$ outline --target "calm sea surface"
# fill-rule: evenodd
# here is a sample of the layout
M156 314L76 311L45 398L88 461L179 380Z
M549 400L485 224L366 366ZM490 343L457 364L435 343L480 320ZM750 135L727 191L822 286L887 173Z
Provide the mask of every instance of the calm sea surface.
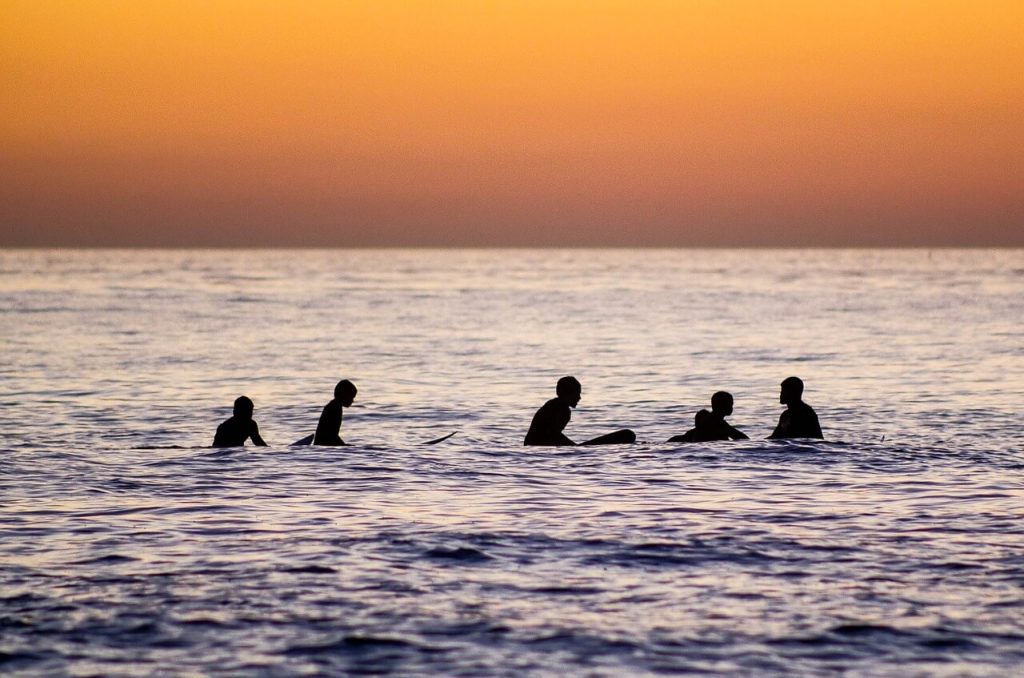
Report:
M1024 250L343 251L1 251L0 269L0 673L32 675L266 675L349 674L549 676L726 673L740 675L1023 675L1024 656ZM531 417L566 373L583 382L583 398L566 432L579 441L622 426L637 431L637 445L571 449L521 447ZM764 441L779 418L778 383L800 375L828 441ZM721 388L735 395L733 422L751 441L680 445L661 442L690 428L694 414ZM288 448L309 433L339 378L351 378L361 390L342 427L349 449ZM215 428L240 394L251 396L267 448L208 449ZM435 447L420 443L453 431L459 434Z

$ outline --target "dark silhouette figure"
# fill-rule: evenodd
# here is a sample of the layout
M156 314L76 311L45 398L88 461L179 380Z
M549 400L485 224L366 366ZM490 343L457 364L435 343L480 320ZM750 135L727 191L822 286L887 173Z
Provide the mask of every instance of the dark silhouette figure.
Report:
M558 380L556 387L556 397L548 401L535 413L524 441L524 446L573 446L577 444L562 432L571 419L571 409L577 405L581 398L582 388L580 382L570 375ZM635 434L626 428L585 442L580 445L618 444L635 442Z
M240 396L234 401L233 410L233 416L226 420L218 426L212 446L216 448L235 447L244 446L246 439L251 438L254 445L259 446L267 446L266 442L260 436L257 422L253 421L254 404L247 396Z
M700 410L695 418L695 427L685 434L671 438L668 442L708 442L712 441L748 439L747 435L730 425L724 418L732 414L734 400L732 394L722 391L714 393L711 399L712 411Z
M666 442L699 442L704 439L699 437L700 431L707 426L707 422L712 413L706 409L700 409L695 416L694 427L689 430L684 434L674 436Z
M582 387L578 380L571 376L566 376L558 380L556 387L556 397L548 401L535 413L523 445L530 446L572 446L577 444L562 433L571 418L571 408L575 407L581 399Z
M340 432L344 407L351 407L357 393L356 387L348 380L340 380L334 388L334 398L324 406L323 410L318 423L312 444L320 446L343 446L347 444L340 438Z
M725 421L725 417L730 416L733 412L734 398L729 392L719 391L714 393L711 400L712 410L707 426L710 435L709 440L737 440L750 439L747 435L735 428Z
M803 381L797 377L793 376L786 379L781 383L780 402L787 405L787 409L781 414L778 425L769 437L770 439L809 438L824 439L815 411L807 404L802 401Z

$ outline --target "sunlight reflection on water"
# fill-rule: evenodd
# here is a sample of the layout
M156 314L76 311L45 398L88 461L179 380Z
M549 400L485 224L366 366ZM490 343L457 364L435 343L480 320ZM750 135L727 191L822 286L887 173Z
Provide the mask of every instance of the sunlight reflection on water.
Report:
M153 672L306 674L370 671L410 674L651 674L663 672L1007 674L1023 663L1024 493L1019 404L1024 401L1019 319L1024 316L1024 253L1017 251L665 251L1 252L0 276L4 446L0 450L0 670L39 674ZM529 418L567 372L582 379L585 395L568 430L579 440L626 425L638 431L639 445L604 449L538 450L519 446ZM804 377L829 441L825 443L763 441L779 417L778 383L791 373ZM717 388L736 395L733 422L755 440L685 446L660 443L684 429ZM286 447L312 430L335 381L343 375L359 384L359 400L345 417L346 451ZM204 450L237 394L252 396L268 450ZM460 434L435 448L417 444L456 429Z

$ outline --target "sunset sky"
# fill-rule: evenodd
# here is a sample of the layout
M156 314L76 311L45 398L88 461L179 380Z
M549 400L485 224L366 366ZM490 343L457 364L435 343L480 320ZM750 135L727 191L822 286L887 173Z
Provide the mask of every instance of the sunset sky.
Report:
M404 0L312 1L246 0L1 0L0 5L0 246L468 246L1024 245L1024 1L639 0L539 1Z

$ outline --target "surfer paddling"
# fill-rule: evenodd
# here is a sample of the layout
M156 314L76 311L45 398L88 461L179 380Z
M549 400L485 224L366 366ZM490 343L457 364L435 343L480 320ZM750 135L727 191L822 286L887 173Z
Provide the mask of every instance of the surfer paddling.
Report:
M255 446L267 446L266 442L260 436L257 422L253 420L254 405L252 400L245 396L240 396L234 401L233 410L233 415L218 426L212 446L213 448L239 447L244 446L246 440L250 438Z
M357 394L357 389L352 382L346 379L338 382L334 390L334 398L324 406L314 436L312 444L320 446L343 446L347 444L340 437L343 412L343 408L351 406Z
M562 432L571 419L571 409L576 407L581 398L582 390L580 382L572 376L560 378L556 385L556 397L546 402L535 414L524 440L524 446L573 446L578 445ZM635 434L630 430L625 429L581 443L581 445L615 444L635 442Z
M769 437L770 439L809 438L824 439L816 413L811 406L802 401L802 395L804 387L802 380L792 375L781 383L780 403L787 405L787 409L781 414L778 425Z

